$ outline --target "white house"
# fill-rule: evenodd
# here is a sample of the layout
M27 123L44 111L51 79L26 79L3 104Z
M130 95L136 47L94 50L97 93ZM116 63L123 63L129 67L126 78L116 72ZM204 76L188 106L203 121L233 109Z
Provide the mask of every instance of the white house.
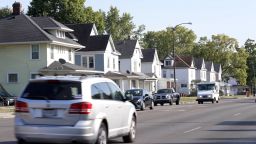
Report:
M200 82L203 81L207 81L207 76L206 78L207 74L207 70L205 66L205 62L203 58L194 58L194 60L196 71L196 81Z
M193 88L195 88L194 82L196 78L196 74L193 57L189 56L180 56L176 55L175 61L175 65L176 71L175 69L176 79L176 90L181 93L187 94L191 94L190 93ZM163 77L159 82L159 88L167 88L174 87L173 79L174 77L174 73L173 66L171 62L173 58L170 56L166 56L163 62L164 64L162 68L162 77Z
M207 80L208 82L212 82L216 81L216 73L214 69L214 66L212 61L206 61L205 64L207 71Z
M150 80L154 82L150 82L146 84L149 84L146 86L148 90L152 91L156 91L158 86L157 85L157 79L160 78L161 78L161 66L162 64L158 57L157 50L152 48L145 48L147 49L142 49L143 57L141 67L141 71L150 77L154 79Z
M24 87L28 82L32 78L39 74L40 69L48 66L54 62L62 59L69 63L74 63L74 53L76 49L84 48L84 47L70 38L66 37L66 33L74 30L69 28L49 17L30 17L20 12L21 7L20 3L16 2L13 6L13 14L6 18L0 19L0 68L1 66L0 75L0 82L7 91L15 95L19 95Z
M121 53L121 56L119 58L119 64L120 72L126 75L128 79L124 82L124 90L130 89L133 88L148 88L146 87L148 84L146 83L152 83L152 80L155 80L155 78L150 77L144 73L141 72L141 66L142 68L141 60L143 57L142 49L138 41L136 40L122 40L124 41L119 41L115 42L115 46L117 50ZM153 90L149 89L147 90L151 91ZM154 84L149 84L149 85L153 85Z

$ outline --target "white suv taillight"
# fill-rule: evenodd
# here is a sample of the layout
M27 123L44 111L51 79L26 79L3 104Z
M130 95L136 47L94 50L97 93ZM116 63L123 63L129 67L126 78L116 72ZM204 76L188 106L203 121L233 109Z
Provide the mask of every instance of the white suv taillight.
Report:
M81 103L77 103L71 104L69 111L70 114L90 114L92 110L92 104L89 102L79 102Z
M15 112L21 112L25 113L29 112L28 108L28 104L25 102L20 101L16 101L15 106Z

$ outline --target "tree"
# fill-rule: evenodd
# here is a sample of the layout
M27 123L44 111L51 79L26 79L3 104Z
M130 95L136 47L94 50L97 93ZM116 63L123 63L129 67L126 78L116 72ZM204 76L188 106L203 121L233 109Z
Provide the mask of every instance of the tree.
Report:
M224 80L225 79L231 76L232 77L236 78L242 85L246 84L247 73L246 72L247 68L246 61L248 54L245 50L244 48L239 48L237 40L226 35L221 34L219 35L212 35L211 39L210 40L205 37L200 38L199 42L195 45L192 51L192 55L196 57L202 57L207 61L214 61L212 62L221 64L223 73L222 75Z
M100 11L93 11L92 7L86 7L84 11L85 17L85 23L94 23L96 26L99 33L99 34L103 34L105 29L104 14L104 12Z
M162 59L169 54L173 53L172 52L173 47L173 43L174 41L175 50L177 54L191 54L192 48L193 50L194 41L196 40L196 36L193 31L186 28L182 26L178 26L174 32L171 27L167 27L166 30L158 31L156 32L150 31L145 34L143 40L143 46L146 47L151 48L155 48L159 51L158 52L160 59Z
M248 73L247 81L247 85L253 84L254 86L256 82L255 76L256 64L256 44L255 40L250 39L246 39L248 40L245 43L245 49L247 53L248 51L249 56L247 60L248 69L247 73Z
M27 14L31 16L48 16L52 17L58 21L62 23L80 23L85 22L84 6L85 0L40 0L33 0L30 2L30 6L28 8L28 12Z
M119 10L115 7L113 7L111 6L109 11L105 15L105 22L106 32L107 32L112 35L113 40L123 40L131 37L133 33L133 29L135 28L135 25L133 24L131 15L127 13L123 13L121 17L119 14Z
M11 9L7 7L2 7L4 8L0 8L0 19L9 15L11 15L12 11Z

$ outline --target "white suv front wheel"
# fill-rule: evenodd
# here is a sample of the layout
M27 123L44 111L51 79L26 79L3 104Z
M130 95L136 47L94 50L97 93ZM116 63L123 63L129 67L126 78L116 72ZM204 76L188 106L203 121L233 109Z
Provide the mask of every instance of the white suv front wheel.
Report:
M136 120L134 116L133 116L130 127L130 130L128 134L129 135L123 136L123 141L126 143L130 143L134 142L136 135Z

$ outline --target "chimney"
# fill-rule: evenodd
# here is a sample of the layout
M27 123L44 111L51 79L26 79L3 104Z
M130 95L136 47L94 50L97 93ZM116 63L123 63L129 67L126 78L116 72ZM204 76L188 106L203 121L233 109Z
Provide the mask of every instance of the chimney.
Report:
M20 15L21 13L21 6L20 2L18 2L14 1L16 2L12 5L13 7L13 11L12 15Z

